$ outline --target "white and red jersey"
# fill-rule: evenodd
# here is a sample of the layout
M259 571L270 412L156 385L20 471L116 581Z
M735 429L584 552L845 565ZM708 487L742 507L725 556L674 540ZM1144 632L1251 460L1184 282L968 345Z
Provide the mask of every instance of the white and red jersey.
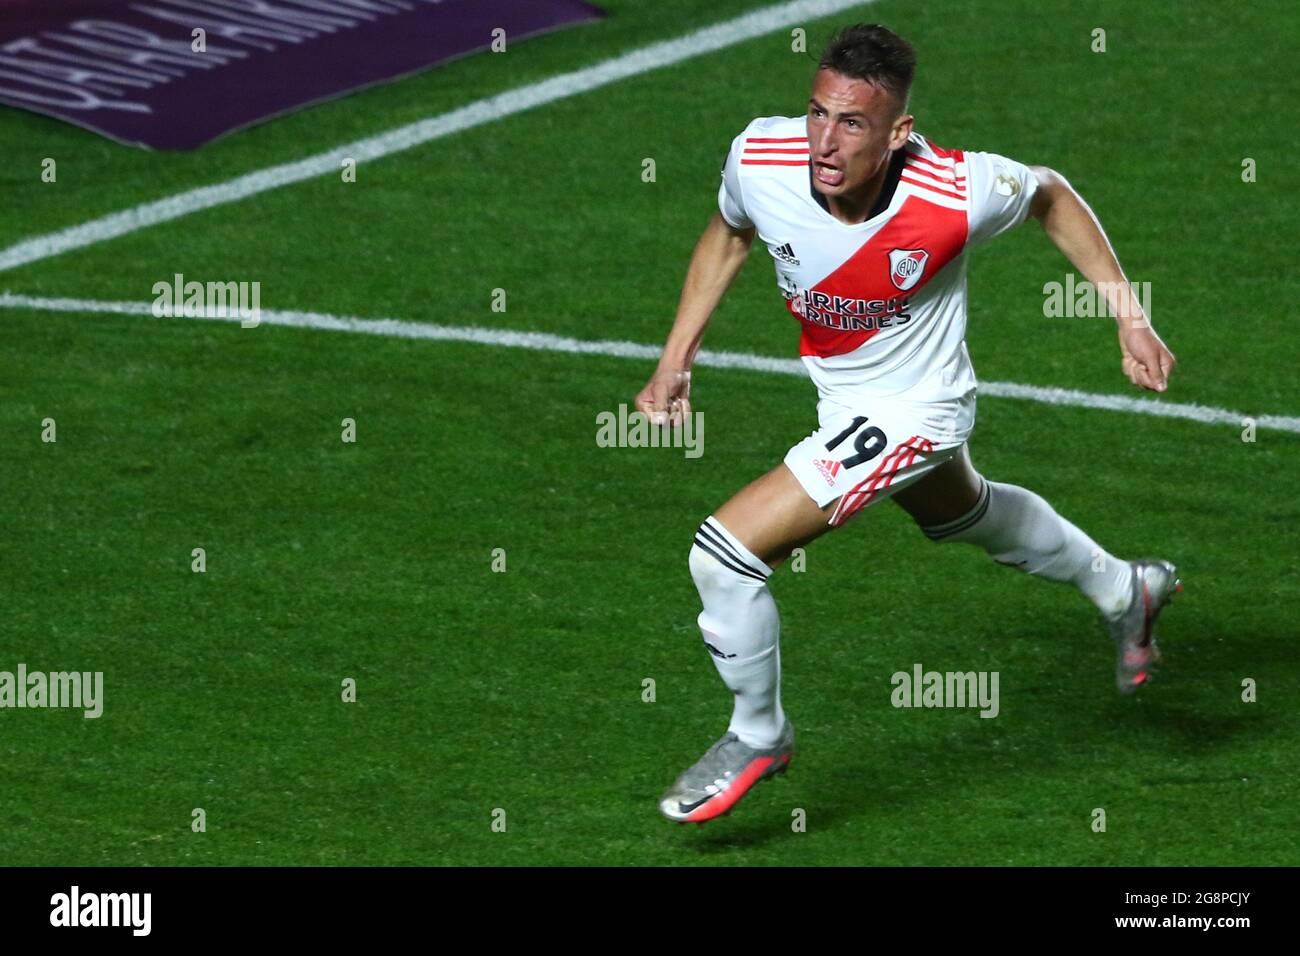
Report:
M864 222L850 225L837 220L813 195L805 116L756 118L734 141L723 171L718 201L722 215L734 228L754 227L774 259L778 284L802 330L800 353L820 396L844 403L857 395L905 395L912 402L944 401L968 394L976 385L964 342L967 302L964 250L1025 220L1037 184L1027 166L995 154L941 149L914 132L891 166L897 183L886 207Z

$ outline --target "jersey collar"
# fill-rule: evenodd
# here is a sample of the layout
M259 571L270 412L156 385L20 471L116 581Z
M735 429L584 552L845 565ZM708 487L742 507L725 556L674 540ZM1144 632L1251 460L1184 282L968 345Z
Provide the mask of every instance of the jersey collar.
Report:
M862 223L869 221L885 211L892 201L906 161L906 146L894 151L890 161L884 184L875 203ZM814 201L833 218L827 199L815 188L813 180L814 170L814 162L810 160L809 167L809 191ZM859 225L857 224L841 223L845 225Z

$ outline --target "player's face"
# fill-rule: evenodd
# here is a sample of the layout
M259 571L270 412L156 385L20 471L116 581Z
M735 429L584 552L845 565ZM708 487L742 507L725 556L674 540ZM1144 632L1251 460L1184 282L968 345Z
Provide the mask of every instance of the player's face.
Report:
M888 163L890 152L903 146L911 130L912 116L900 114L896 100L883 89L859 79L848 77L828 69L821 69L816 73L807 119L807 130L812 161L814 188L823 195L849 197L866 186Z

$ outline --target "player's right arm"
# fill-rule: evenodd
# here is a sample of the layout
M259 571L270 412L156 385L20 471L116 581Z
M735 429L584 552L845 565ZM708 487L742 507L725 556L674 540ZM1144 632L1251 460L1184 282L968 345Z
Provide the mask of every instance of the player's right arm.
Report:
M755 227L738 228L727 221L720 212L715 212L696 245L684 283L675 319L656 370L635 401L636 408L658 425L667 422L678 423L690 412L689 398L690 371L710 318L743 265L755 236Z

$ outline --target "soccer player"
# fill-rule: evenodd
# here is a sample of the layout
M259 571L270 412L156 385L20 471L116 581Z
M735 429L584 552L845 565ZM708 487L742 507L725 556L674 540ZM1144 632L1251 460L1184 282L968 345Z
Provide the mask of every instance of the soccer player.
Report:
M1151 633L1158 614L1180 584L1167 561L1124 561L1110 555L1031 490L984 478L972 465L966 442L974 426L976 382L966 347L966 250L1033 217L1083 276L1104 291L1117 325L1123 372L1135 386L1163 393L1175 360L1147 319L1097 219L1066 180L1050 168L1026 165L995 154L942 148L916 132L906 107L916 59L908 42L880 25L854 25L833 38L818 65L806 116L756 118L733 142L722 172L719 206L694 250L675 319L657 368L635 403L653 422L676 424L689 412L690 370L709 319L740 269L756 235L767 245L787 307L802 325L800 355L818 391L818 428L791 448L780 465L743 488L698 527L688 562L704 608L698 618L706 648L735 701L728 730L662 797L659 808L672 821L704 821L728 812L754 784L784 770L793 752L794 732L780 702L779 617L766 580L793 549L844 523L873 502L892 496L933 542L976 544L1001 564L1077 587L1101 611L1117 648L1117 688L1129 694L1145 681L1159 654Z

